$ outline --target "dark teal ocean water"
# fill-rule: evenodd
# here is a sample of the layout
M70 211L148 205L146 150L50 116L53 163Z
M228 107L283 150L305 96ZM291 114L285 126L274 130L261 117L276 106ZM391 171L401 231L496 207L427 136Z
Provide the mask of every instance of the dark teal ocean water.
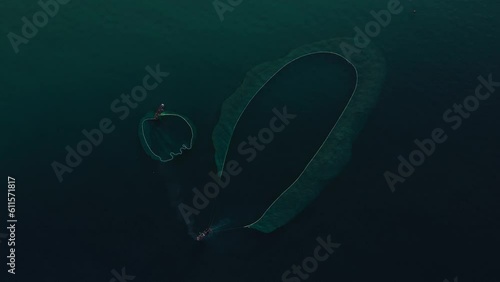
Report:
M442 114L474 93L480 76L500 81L499 2L491 0L401 1L403 11L369 43L382 51L387 64L387 76L378 101L353 147L351 160L339 176L329 182L319 197L289 224L268 235L252 230L238 230L216 234L204 242L195 242L191 236L205 227L211 215L204 213L188 227L176 211L178 203L192 199L191 189L206 184L208 172L215 169L212 131L219 118L222 103L241 85L246 73L256 65L284 57L288 52L305 44L337 37L353 37L355 27L362 28L373 19L369 12L387 8L388 1L243 1L220 19L210 1L85 1L71 0L60 8L16 54L8 36L12 32L21 36L24 16L30 19L42 8L34 0L1 1L0 34L0 117L2 128L0 174L16 178L16 275L7 274L8 239L0 237L1 281L118 281L113 270L135 276L134 282L282 281L282 274L314 253L319 235L342 245L308 277L305 281L436 281L451 280L488 282L499 281L499 193L500 90L491 93L454 131ZM163 102L172 111L188 115L199 131L194 149L174 162L161 164L150 159L143 151L137 135L138 120ZM399 154L406 157L417 147L412 140L430 138L434 128L442 128L449 137L392 193L384 177L384 171L397 172ZM66 145L75 148L84 137L81 131L94 129L107 117L115 128L60 182L50 165L55 161L65 163ZM141 83L149 66L171 74L127 113L110 108L114 101ZM0 235L7 232L7 180L0 198ZM224 210L218 210L217 220L224 222ZM316 137L304 133L304 142Z

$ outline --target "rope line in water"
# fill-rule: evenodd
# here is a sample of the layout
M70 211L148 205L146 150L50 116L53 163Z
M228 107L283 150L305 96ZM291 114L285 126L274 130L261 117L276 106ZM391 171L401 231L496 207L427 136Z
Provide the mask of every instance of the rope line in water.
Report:
M302 56L302 57L313 54L321 53L334 54L342 58L350 64L354 68L356 75L356 83L353 91L346 105L341 113L339 117L330 131L327 137L306 166L301 173L295 180L292 184L287 187L273 202L260 217L255 221L245 226L246 228L250 228L259 222L282 196L300 179L314 160L325 144L326 144L338 123L342 118L357 90L359 79L359 74L356 67L353 63L343 56L338 53L334 52L319 51L319 52L312 53Z
M157 121L153 118L147 118L142 120L141 127L142 135L145 143L151 153L152 154L156 157L162 162L167 162L173 160L175 156L182 155L185 150L189 150L192 149L194 137L194 130L189 122L182 116L177 114L169 113L163 113L159 115L161 116L159 117L169 116L175 116L179 117L185 121L188 125L190 128L191 133L191 137L189 146L186 146L186 144L183 144L180 149L179 153L170 152L169 154L171 158L165 160L160 156L155 153L150 146L144 132L144 123L147 121Z

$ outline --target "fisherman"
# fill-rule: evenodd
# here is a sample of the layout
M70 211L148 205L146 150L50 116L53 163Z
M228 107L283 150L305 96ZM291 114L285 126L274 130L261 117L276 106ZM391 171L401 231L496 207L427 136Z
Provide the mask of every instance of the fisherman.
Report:
M201 241L212 232L212 230L209 226L208 228L201 232L200 233L196 238L197 241Z
M158 107L157 111L156 111L154 116L154 120L159 120L159 118L161 114L162 112L163 114L164 109L164 105L163 103Z

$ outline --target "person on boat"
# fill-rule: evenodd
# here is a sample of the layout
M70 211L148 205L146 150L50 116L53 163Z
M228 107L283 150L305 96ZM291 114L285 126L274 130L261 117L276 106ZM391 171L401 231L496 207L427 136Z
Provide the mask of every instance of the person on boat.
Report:
M154 119L157 120L158 120L161 114L162 112L163 114L164 108L164 104L162 103L158 108L154 115Z
M212 232L212 230L210 227L201 232L200 233L196 238L197 241L201 241Z

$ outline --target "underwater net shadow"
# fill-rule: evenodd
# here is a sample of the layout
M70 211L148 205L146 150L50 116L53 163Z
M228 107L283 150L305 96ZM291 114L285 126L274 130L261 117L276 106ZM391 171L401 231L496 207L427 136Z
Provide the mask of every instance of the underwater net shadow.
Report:
M380 53L374 48L363 49L362 54L356 54L349 59L342 56L340 47L343 42L351 42L351 39L333 39L312 44L296 49L284 58L273 62L261 65L249 72L241 87L230 97L224 103L219 122L213 132L213 139L216 150L216 165L221 176L235 129L244 113L250 103L270 81L285 67L302 58L316 54L328 54L340 57L353 67L356 75L356 83L347 103L324 141L292 184L286 187L281 193L267 208L258 219L243 226L265 232L270 232L290 221L314 199L324 187L324 181L335 177L350 159L351 144L361 129L370 110L374 105L385 76L385 61Z

